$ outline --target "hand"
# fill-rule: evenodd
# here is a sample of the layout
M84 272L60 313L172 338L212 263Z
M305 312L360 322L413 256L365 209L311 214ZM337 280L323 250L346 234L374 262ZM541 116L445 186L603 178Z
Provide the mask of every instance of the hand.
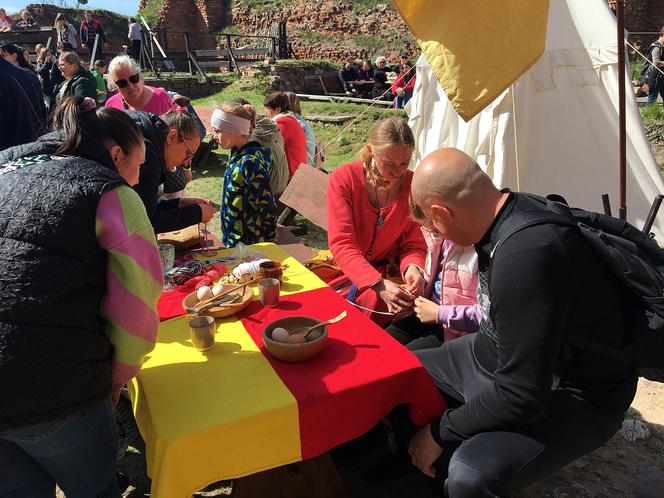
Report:
M216 211L215 209L212 205L208 204L197 204L200 206L202 213L201 219L201 223L207 223L211 220L214 215Z
M443 452L443 448L438 445L433 438L430 431L430 425L428 424L418 431L411 439L409 445L408 452L414 465L419 468L421 472L430 477L435 479L436 473L433 465Z
M82 48L86 48L86 44L84 42L81 46Z
M409 265L406 270L404 277L405 282L404 289L415 296L420 296L424 290L426 283L419 269L414 265Z
M112 389L111 394L112 405L114 409L117 406L119 399L122 386L118 386L120 387L114 388Z
M372 287L386 304L389 312L397 314L405 308L411 307L414 297L398 285L384 278Z
M414 303L415 305L414 310L418 318L423 323L437 323L439 305L421 296L416 298Z
M201 198L181 198L179 201L178 206L181 207L194 204L205 204L210 205L213 203L210 200Z
M405 93L404 92L403 88L400 87L399 89L398 87L396 91L397 95L401 96Z
M192 171L191 168L184 168L183 170L184 176L185 178L187 183L191 182L193 179Z

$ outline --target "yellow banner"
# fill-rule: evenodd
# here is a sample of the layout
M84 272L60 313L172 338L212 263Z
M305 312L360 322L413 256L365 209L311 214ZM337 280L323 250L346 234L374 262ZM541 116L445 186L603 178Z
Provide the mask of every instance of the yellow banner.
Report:
M460 116L467 122L494 100L515 80L539 59L545 47L549 6L549 0L476 0L472 2L456 0L394 0L395 6L414 34L437 79Z

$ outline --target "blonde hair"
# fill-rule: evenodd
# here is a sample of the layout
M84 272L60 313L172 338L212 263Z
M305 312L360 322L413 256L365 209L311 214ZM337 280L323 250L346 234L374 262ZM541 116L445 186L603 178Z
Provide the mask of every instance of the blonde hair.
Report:
M412 131L404 119L396 117L391 117L386 119L378 121L372 128L369 134L368 140L359 153L359 157L363 164L364 173L365 177L372 185L377 186L385 182L374 164L373 155L382 151L392 145L406 145L414 149L415 143ZM368 151L370 146L372 152Z
M78 55L74 52L64 52L59 56L59 60L62 60L70 64L74 64L79 66L80 68L81 64L81 61Z
M256 109L252 105L248 104L237 104L232 102L223 103L218 106L219 109L230 114L250 120L250 127L249 136L252 135L256 125Z

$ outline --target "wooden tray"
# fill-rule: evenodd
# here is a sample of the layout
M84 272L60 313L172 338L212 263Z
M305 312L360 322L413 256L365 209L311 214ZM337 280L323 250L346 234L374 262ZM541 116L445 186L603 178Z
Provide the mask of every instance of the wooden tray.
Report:
M244 292L241 300L229 305L223 305L211 308L199 314L201 316L211 316L215 318L221 318L233 315L246 308L251 302L253 298L253 291L250 285L244 286ZM197 291L194 291L186 296L182 302L182 307L187 314L191 314L194 308L198 303ZM237 285L226 284L222 286L224 290L237 287Z

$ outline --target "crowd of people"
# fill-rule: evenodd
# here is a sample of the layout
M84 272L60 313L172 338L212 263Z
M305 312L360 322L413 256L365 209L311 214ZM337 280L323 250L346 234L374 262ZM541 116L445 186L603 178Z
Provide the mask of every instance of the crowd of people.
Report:
M23 50L3 44L0 62L0 108L11 115L0 120L0 375L6 382L0 398L0 495L53 496L56 483L67 496L121 496L115 469L119 444L114 411L123 386L139 372L144 357L154 347L158 324L156 305L162 289L162 267L155 235L211 221L216 211L213 201L184 195L192 161L207 130L228 154L221 193L221 240L227 247L275 240L278 198L301 164L313 164L317 151L312 129L303 117L297 96L288 92L269 93L263 101L264 117L244 98L218 104L206 131L185 97L146 84L136 57L121 54L87 72L75 50L76 32L63 16L56 21L61 36L56 53L42 46L36 68L27 67ZM427 156L411 172L415 138L405 119L392 117L376 122L356 161L341 166L330 175L327 194L329 248L341 272L327 283L418 357L447 401L448 409L425 427L415 427L399 406L391 416L398 443L397 467L385 464L379 478L386 480L416 468L438 482L440 491L451 497L506 496L603 444L618 430L635 393L637 377L632 368L586 350L566 347L565 338L571 335L617 347L625 344L624 290L574 227L542 223L515 233L493 254L504 228L520 213L543 209L528 196L497 188L472 158L457 149L443 148ZM389 71L397 75L389 90L398 108L408 102L415 84L415 68L404 53L398 66L390 67L382 56L357 68L348 60L339 76L348 91L384 99ZM86 15L84 46L102 28ZM374 80L370 94L357 82Z
M386 56L377 56L374 64L368 59L359 62L352 59L347 60L339 71L339 78L342 87L347 95L367 99L383 100L393 102L395 108L402 109L412 96L416 80L416 70L414 65L411 61L407 52L402 52L399 57L399 63L392 66L387 63ZM387 83L389 79L393 79L391 83Z

